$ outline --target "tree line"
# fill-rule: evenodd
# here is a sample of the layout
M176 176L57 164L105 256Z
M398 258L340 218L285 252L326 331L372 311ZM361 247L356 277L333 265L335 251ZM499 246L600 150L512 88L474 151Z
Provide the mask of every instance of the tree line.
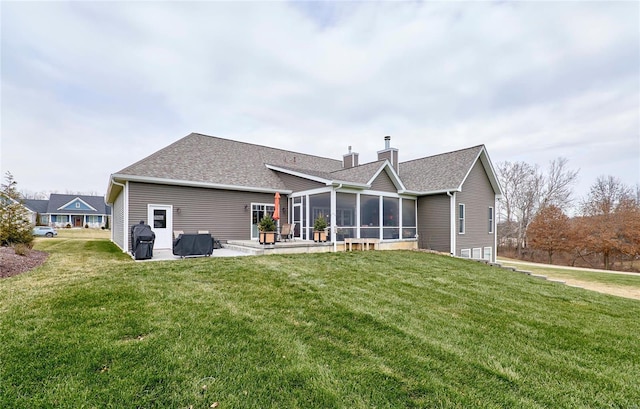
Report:
M634 262L640 258L640 184L633 188L624 184L614 176L601 176L591 185L588 195L576 202L573 189L580 171L568 168L568 159L560 157L550 162L546 170L524 162L502 162L497 165L498 176L503 189L503 196L499 203L498 240L500 254L548 262L611 269L618 263L617 268L634 269ZM574 209L572 218L567 214Z

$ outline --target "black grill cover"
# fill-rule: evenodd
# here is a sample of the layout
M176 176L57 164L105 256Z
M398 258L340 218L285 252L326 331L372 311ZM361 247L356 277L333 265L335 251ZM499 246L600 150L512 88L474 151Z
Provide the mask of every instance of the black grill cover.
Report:
M155 239L155 235L150 226L141 221L140 223L131 227L131 233L132 253L136 260L147 259L151 259L153 256L153 248Z
M180 257L195 256L209 256L213 253L214 241L210 234L181 234L174 240L173 247L173 254Z

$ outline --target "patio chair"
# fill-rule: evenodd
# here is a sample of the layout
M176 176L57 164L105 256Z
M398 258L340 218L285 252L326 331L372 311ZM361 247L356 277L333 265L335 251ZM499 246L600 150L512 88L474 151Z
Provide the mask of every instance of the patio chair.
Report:
M295 223L292 224L286 223L282 225L282 226L280 234L282 240L285 240L294 239L294 237Z

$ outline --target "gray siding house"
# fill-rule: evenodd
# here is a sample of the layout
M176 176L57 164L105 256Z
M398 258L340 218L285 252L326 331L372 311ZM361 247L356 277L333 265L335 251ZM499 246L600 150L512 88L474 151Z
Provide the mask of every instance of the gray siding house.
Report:
M156 235L155 248L172 248L173 231L193 232L208 229L218 240L258 240L257 222L267 213L274 214L274 193L280 193L280 213L282 222L295 223L295 236L300 240L312 239L314 220L322 215L330 225L330 240L342 244L345 238L375 238L381 241L382 248L414 248L431 249L464 257L495 260L495 202L502 192L486 149L483 145L400 163L399 152L390 146L390 137L385 137L385 148L378 152L378 161L359 165L357 153L350 151L339 160L194 133L111 175L105 200L112 208L112 241L125 251L129 250L129 228L141 220L151 225Z
M111 213L110 207L105 204L105 198L101 196L75 195L61 194L51 194L49 200L42 200L28 199L24 200L24 204L33 214L32 223L60 228L69 227L79 227L102 228L107 226L108 222L108 218ZM39 219L36 223L35 214L39 215Z

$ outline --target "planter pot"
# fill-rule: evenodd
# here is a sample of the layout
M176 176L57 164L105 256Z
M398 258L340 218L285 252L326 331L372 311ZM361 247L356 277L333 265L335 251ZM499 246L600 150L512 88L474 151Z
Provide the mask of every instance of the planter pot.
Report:
M259 232L259 243L262 244L275 244L276 238L276 232Z
M318 231L314 231L314 242L326 242L327 238L327 234L326 231L322 230Z

